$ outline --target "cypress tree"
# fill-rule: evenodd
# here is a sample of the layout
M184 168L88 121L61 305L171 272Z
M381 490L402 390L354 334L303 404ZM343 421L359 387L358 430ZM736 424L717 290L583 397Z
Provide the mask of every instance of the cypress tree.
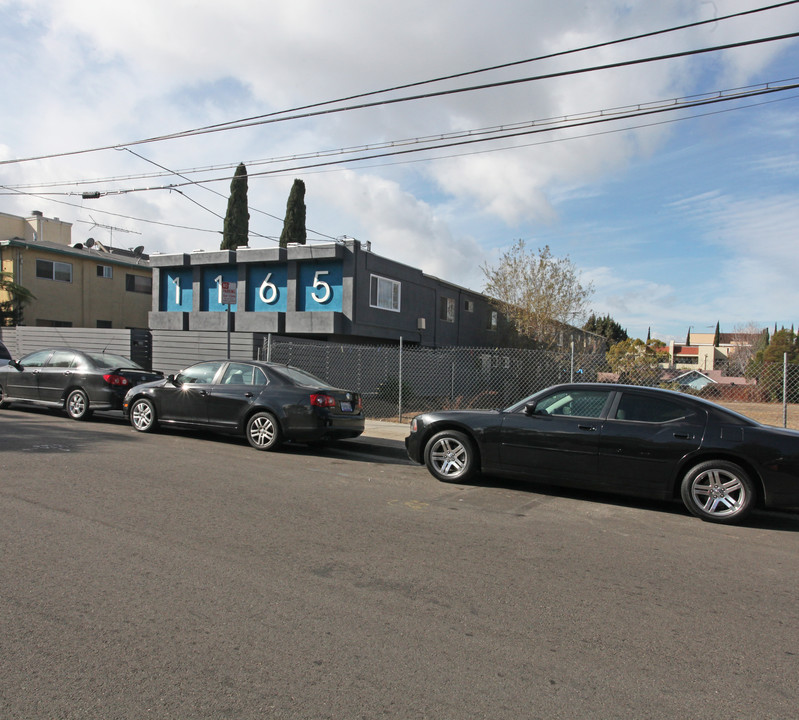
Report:
M290 243L306 244L306 208L304 200L305 194L305 183L300 179L295 179L292 186L287 202L285 219L279 242L279 247L285 247Z
M231 181L229 198L223 226L223 238L220 246L221 250L234 250L239 246L244 246L248 245L249 223L248 200L248 183L247 172L244 164L240 162Z
M717 321L714 337L713 343L714 347L719 347L720 343L720 328L719 321Z

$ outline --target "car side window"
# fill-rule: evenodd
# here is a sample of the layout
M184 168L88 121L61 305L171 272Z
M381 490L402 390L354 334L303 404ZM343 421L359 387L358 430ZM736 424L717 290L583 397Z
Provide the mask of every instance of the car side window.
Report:
M69 368L75 365L76 356L74 352L68 351L54 351L47 365L48 367Z
M668 422L690 415L690 411L677 401L655 397L649 397L632 393L624 393L621 398L614 418L621 420L656 423Z
M208 384L212 383L214 376L221 366L222 362L209 362L207 363L201 363L187 368L176 376L176 381L183 384Z
M44 366L51 352L49 349L32 353L20 360L20 364L24 367L40 367Z
M611 391L599 390L569 390L555 393L538 401L535 408L535 415L568 416L599 418Z
M263 385L267 383L266 378L263 372L258 368L252 365L241 363L230 363L226 369L220 384L226 384Z

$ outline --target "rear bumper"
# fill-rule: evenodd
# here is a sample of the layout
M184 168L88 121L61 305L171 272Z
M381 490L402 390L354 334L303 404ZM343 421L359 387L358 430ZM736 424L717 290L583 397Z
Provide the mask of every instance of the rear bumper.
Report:
M292 427L286 428L286 438L300 441L307 440L341 439L358 437L364 432L365 420L363 414L353 415L313 413L312 419L307 418L305 423L294 422ZM306 421L311 419L310 424Z

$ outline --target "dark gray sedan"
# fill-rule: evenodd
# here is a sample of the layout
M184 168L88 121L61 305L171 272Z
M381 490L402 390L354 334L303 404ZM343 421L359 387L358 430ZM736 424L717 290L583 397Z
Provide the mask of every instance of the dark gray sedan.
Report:
M681 498L688 511L703 519L723 523L740 522L755 506L799 508L799 432L764 425L710 402L678 392L644 387L589 383L554 386L502 410L445 411L425 413L413 419L406 445L411 460L426 464L432 475L445 482L468 482L479 472L536 480L552 484L661 499Z
M360 394L338 388L296 367L259 361L217 360L198 363L164 379L134 388L126 395L123 408L135 430L148 433L161 424L207 429L245 436L250 445L259 450L273 450L284 440L311 442L359 437L365 428Z
M161 377L161 373L147 371L127 357L103 352L87 352L70 348L49 348L36 351L0 367L0 408L12 403L30 404L65 410L70 417L77 420L88 419L94 410L121 410L125 394L134 385Z

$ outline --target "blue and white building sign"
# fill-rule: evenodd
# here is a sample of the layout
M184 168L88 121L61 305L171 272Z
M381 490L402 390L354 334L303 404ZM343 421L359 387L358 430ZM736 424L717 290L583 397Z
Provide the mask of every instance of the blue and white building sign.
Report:
M246 308L248 311L287 312L287 266L284 264L254 265L248 269L247 284Z
M166 311L177 311L188 312L192 310L193 296L192 278L193 274L191 268L172 268L164 270L160 291L160 305Z
M316 261L299 264L297 296L297 311L321 311L340 312L342 308L343 282L342 271L342 263L338 261Z
M237 270L235 266L212 266L203 268L201 286L201 311L226 311L228 307L223 301L222 283L226 282L235 284L237 280ZM236 304L230 306L231 311L236 311Z

